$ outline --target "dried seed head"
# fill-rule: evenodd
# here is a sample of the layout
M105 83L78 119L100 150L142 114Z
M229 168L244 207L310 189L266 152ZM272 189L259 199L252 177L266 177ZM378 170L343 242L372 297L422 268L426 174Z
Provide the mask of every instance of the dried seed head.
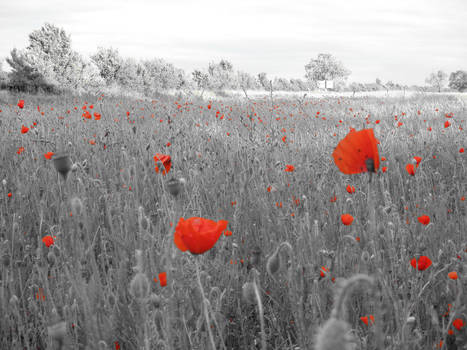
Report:
M3 186L6 186L7 184L7 183L6 179L3 179L2 182Z
M83 205L81 200L77 197L73 197L71 200L72 215L76 217L78 217L82 215L83 211Z
M74 174L78 169L78 165L77 163L73 163L72 168L71 166L71 170Z
M131 296L136 299L142 299L147 298L150 290L149 281L147 277L144 273L138 272L133 278L131 282L130 283L129 291Z
M254 287L254 283L252 282L245 282L242 288L242 297L243 299L246 303L251 305L256 303L256 297Z

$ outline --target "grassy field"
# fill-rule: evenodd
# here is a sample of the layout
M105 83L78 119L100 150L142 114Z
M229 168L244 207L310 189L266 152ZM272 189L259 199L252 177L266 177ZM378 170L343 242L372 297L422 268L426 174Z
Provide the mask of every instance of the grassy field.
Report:
M457 349L467 349L467 291L467 201L466 123L467 109L457 96L364 97L225 99L216 101L162 97L152 101L89 96L84 97L58 96L2 95L0 106L1 165L0 170L0 257L0 349L236 349ZM373 128L379 143L380 169L369 183L369 174L344 175L333 162L332 151L351 129ZM199 256L178 250L173 241L178 219L192 217L229 221L227 229L211 250ZM73 166L66 179L57 173L53 160L61 154L69 155ZM166 168L154 159L155 154L171 156L171 169ZM179 195L171 195L169 181L181 187ZM354 219L351 225L344 225L340 216L350 214ZM414 177L406 169L407 164L414 164ZM427 257L432 264L421 264L420 256Z

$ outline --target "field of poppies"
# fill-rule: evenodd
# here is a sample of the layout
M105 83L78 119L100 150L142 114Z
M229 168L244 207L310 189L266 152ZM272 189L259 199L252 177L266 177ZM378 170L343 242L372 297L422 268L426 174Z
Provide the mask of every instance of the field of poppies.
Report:
M218 100L161 96L153 100L92 96L0 95L0 231L0 349L302 349L328 350L333 349L467 349L467 217L466 104L456 96L371 97L281 98L271 96L254 99L238 98Z

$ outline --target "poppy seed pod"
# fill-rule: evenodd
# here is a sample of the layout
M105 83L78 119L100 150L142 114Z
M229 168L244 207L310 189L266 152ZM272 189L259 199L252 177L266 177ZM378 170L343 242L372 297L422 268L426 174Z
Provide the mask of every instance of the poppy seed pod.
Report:
M68 174L72 167L72 162L70 158L67 154L61 154L57 155L54 155L53 160L54 165L56 169L60 174L63 178L65 181L66 179Z

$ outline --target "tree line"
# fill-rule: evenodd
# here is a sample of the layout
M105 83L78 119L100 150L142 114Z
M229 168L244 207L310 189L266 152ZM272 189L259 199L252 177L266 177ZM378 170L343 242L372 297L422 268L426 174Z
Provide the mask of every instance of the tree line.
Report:
M390 81L384 84L378 79L372 84L353 83L347 84L347 79L351 72L331 54L322 53L305 65L305 79L269 78L264 71L255 75L234 69L232 63L224 59L216 63L211 61L206 70L195 70L189 75L183 70L160 58L138 60L122 57L117 49L100 47L88 59L72 49L70 35L52 24L47 23L39 29L29 34L29 44L24 50L13 49L6 61L12 69L8 74L2 70L2 64L0 60L0 88L19 91L58 93L66 91L79 92L96 92L104 90L118 92L130 91L148 95L164 92L168 90L189 90L198 89L202 93L207 90L219 92L226 90L257 90L306 91L316 89L319 83L323 83L326 90L332 81L332 89L340 91L367 91L405 89L408 87ZM440 92L448 84L449 88L460 91L467 91L467 72L461 70L450 73L449 82L447 74L441 71L431 74L425 82L433 89Z

